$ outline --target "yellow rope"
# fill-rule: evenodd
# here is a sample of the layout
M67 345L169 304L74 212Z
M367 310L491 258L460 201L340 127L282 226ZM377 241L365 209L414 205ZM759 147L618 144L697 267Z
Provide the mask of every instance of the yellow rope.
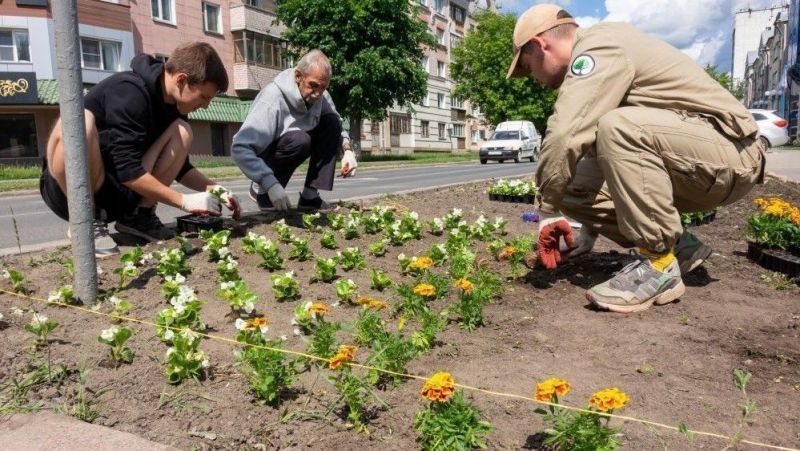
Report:
M465 390L478 392L490 395L520 400L582 413L586 413L658 427L674 431L680 432L679 427L623 415L597 412L586 409L536 400L535 398L508 393L494 391L457 383L454 385ZM130 317L101 312L80 306L58 302L49 302L45 299L35 297L0 289L0 293L51 305L66 307L82 312L129 322L156 327L163 327L152 322ZM203 337L240 346L245 346L302 357L312 360L322 361L330 363L331 359L321 357L301 352L239 342L230 338L199 332L194 332ZM692 430L686 432L696 435L716 438L771 449L786 451L800 451L800 449L784 447L741 439L737 439L721 434ZM427 377L405 374L361 364L350 362L350 366L379 372L408 379L427 381ZM166 328L175 331L181 330L167 325Z

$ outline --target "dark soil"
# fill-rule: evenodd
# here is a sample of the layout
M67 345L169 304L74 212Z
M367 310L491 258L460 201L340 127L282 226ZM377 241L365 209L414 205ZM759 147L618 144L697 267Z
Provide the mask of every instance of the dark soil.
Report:
M550 271L538 270L507 284L503 297L485 308L486 325L470 333L450 323L431 352L408 365L409 373L426 376L440 370L451 371L457 383L530 397L536 382L552 376L568 379L573 388L563 402L581 407L595 390L615 386L630 394L631 402L620 414L727 435L736 433L743 397L733 384L733 369L741 368L754 374L747 391L758 407L744 433L747 439L792 447L800 444L800 290L795 285L778 291L772 273L746 260L745 217L755 210L753 197L778 195L794 203L800 202L799 185L771 180L739 202L721 209L712 223L692 228L715 252L703 267L685 276L687 291L679 302L630 315L611 314L590 309L584 295L586 289L607 279L631 259L626 250L600 239L594 253ZM200 346L212 360L208 377L201 382L188 381L178 386L167 385L162 361L167 347L156 339L152 326L129 324L135 333L129 344L136 354L133 364L113 368L96 336L111 324L108 318L30 302L0 293L0 384L20 375L31 360L32 336L21 328L31 317L12 315L13 307L33 307L60 323L47 350L36 351L38 356L76 368L84 360L89 368L87 397L100 415L95 422L185 449L240 449L262 444L269 449L411 449L416 446L412 418L424 405L418 394L421 382L413 380L377 392L391 409L374 411L366 435L355 431L336 413L323 416L336 394L333 387L310 371L300 376L297 393L277 409L254 401L245 379L237 371L231 344L206 339ZM473 222L481 212L491 219L500 214L509 220L509 237L534 231L535 225L519 219L532 206L488 201L484 183L385 199L380 202L419 212L421 220L443 215L452 207L462 208L468 221ZM488 438L489 449L538 448L545 425L533 411L536 404L474 392L467 395L495 428ZM261 298L257 310L270 318L270 337L288 336L287 348L304 350L304 339L293 335L290 322L295 302L275 303L267 271L257 268L258 257L243 254L239 238L230 248L239 261L240 274ZM201 316L215 334L232 337L235 332L226 303L218 298L215 266L202 251L189 258L193 271L186 280L206 302ZM69 254L64 249L4 258L4 264L24 271L37 297L46 298L65 275L62 259ZM628 449L687 448L691 447L682 434L614 420L622 429L621 443ZM120 294L134 304L130 316L150 321L165 304L160 293L158 276L150 269ZM78 382L75 373L62 384L47 384L29 392L26 399L56 409L75 404ZM367 257L368 265L389 270L393 281L402 281L396 256L420 254L444 239L425 233L423 240L391 248L384 258ZM295 271L301 284L302 299L334 303L335 291L329 283L308 284L315 263L287 261L287 268ZM367 270L345 273L338 269L339 275L351 278L361 287L358 293L394 302L395 295L370 291ZM275 238L267 216L255 216L236 228L239 235L251 230ZM100 262L102 289L115 287L118 258ZM359 309L341 305L330 315L333 321L352 321ZM726 445L723 440L697 437L693 446L718 450ZM337 234L338 245L366 248L377 236L347 241ZM483 243L476 243L480 255L497 271L507 272L507 266L490 258ZM316 255L329 256L335 251L320 249L317 234L311 241ZM382 314L393 327L397 322L386 310ZM299 228L299 216L287 222ZM147 245L148 252L165 246ZM298 237L310 234L298 228ZM8 390L0 399L8 402Z

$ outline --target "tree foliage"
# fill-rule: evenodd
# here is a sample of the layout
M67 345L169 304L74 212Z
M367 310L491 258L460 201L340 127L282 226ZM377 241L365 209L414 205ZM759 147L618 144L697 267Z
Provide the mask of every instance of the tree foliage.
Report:
M419 8L407 0L281 0L276 3L278 20L288 27L283 35L297 55L318 47L331 59L333 74L329 91L340 113L351 119L351 136L359 136L361 119L383 120L390 106L419 103L426 93L427 74L420 64L424 46L433 46L436 42L424 23L418 19Z
M468 32L461 44L453 50L452 76L457 85L455 94L470 101L481 109L488 121L494 124L508 120L532 120L539 131L544 131L547 119L552 113L556 96L556 92L541 85L529 78L506 79L506 75L513 56L512 39L516 18L511 14L500 14L490 11L482 11L475 16L477 27Z
M743 83L734 81L731 76L730 73L717 70L717 65L707 64L704 69L709 76L710 76L738 99L743 99L744 91Z

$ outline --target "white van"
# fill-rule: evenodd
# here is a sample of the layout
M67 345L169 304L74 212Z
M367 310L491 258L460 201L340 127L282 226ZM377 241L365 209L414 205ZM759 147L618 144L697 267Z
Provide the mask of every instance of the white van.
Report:
M532 163L537 159L541 143L541 138L533 123L529 121L509 121L498 124L490 140L481 145L479 153L480 164L485 164L489 160L496 160L502 163L506 160L513 160L517 163L526 158Z

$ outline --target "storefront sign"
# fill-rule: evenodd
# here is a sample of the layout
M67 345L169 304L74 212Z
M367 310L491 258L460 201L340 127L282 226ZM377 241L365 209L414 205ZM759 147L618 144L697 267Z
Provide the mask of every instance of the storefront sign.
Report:
M0 72L0 104L38 104L38 99L36 76L35 72Z

